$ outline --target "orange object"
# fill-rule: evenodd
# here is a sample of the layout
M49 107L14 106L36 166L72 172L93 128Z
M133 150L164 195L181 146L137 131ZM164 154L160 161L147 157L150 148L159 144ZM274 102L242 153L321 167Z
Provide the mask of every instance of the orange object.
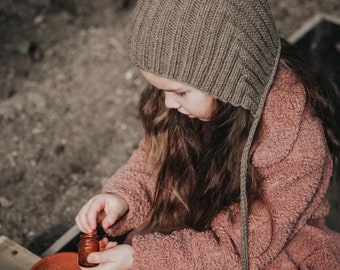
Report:
M92 233L87 233L81 234L80 239L80 241L78 245L78 264L83 267L93 267L98 265L98 264L87 262L87 257L90 253L94 252L99 251L99 243L97 233L96 231Z
M46 257L40 260L31 267L30 270L80 270L80 268L78 264L78 254L75 252L61 252Z

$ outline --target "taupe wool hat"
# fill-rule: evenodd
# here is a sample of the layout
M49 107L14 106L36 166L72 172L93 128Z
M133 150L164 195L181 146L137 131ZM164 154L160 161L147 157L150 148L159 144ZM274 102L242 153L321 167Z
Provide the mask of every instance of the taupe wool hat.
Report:
M242 260L244 269L248 269L247 234L247 207L246 184L247 166L250 148L263 108L267 95L275 76L280 56L280 39L276 30L269 5L266 0L138 0L128 34L128 46L130 61L133 65L159 76L166 77L184 83L209 94L222 101L250 110L254 120L242 156L240 177L242 222Z

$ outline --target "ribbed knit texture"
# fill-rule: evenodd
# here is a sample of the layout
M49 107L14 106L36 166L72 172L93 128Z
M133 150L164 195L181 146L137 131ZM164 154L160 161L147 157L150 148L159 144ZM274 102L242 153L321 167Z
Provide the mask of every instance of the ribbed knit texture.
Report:
M264 0L167 0L139 0L133 16L128 36L128 47L130 60L133 65L159 76L168 78L184 83L209 94L222 101L250 110L254 117L254 121L242 155L240 176L242 220L242 255L243 269L248 269L247 234L247 207L246 178L250 147L261 115L268 91L274 79L280 56L280 40L275 27L268 3Z
M243 1L238 0L232 1L220 0L194 1L190 0L182 1L140 0L137 5L132 21L128 39L130 62L144 70L188 84L195 88L211 94L221 100L251 110L252 114L256 114L261 96L275 67L275 60L278 56L280 43L267 2L259 0Z

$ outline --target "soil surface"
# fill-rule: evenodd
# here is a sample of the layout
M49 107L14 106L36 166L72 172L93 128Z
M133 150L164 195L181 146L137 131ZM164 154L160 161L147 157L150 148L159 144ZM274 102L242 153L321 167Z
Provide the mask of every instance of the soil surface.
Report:
M0 235L5 235L39 255L45 250L74 224L74 218L81 206L92 196L99 193L103 182L126 161L142 135L137 112L140 92L144 84L137 72L128 62L126 48L126 28L135 1L113 0L92 1L88 0L1 0L0 5L0 208ZM338 0L291 0L287 1L271 0L270 1L279 32L284 38L288 37L317 12L324 12L339 17L340 11ZM332 215L328 221L331 227L339 230L339 206L334 198L338 197L334 187L330 194L330 199L334 201Z

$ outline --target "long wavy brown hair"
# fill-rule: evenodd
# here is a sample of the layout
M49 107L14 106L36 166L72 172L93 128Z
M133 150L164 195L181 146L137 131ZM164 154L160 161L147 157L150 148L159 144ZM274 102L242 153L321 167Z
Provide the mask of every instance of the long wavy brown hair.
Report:
M212 220L217 213L240 200L240 167L241 155L253 118L248 110L216 100L217 108L211 121L205 122L195 119L191 119L175 110L167 109L164 103L164 93L150 85L143 91L140 106L140 112L148 148L148 164L152 166L156 182L156 189L152 208L147 220L140 230L144 232L151 232L156 231L168 233L176 229L189 227L201 231L210 228ZM339 156L340 148L339 130L335 121L335 109L339 107L339 97L332 84L322 77L315 73L297 48L282 40L281 64L293 70L305 85L307 94L307 101L323 122L326 136L329 147L334 156ZM248 199L253 200L258 198L258 187L261 180L253 166L249 164L247 181ZM251 154L256 147L257 136L254 137Z

